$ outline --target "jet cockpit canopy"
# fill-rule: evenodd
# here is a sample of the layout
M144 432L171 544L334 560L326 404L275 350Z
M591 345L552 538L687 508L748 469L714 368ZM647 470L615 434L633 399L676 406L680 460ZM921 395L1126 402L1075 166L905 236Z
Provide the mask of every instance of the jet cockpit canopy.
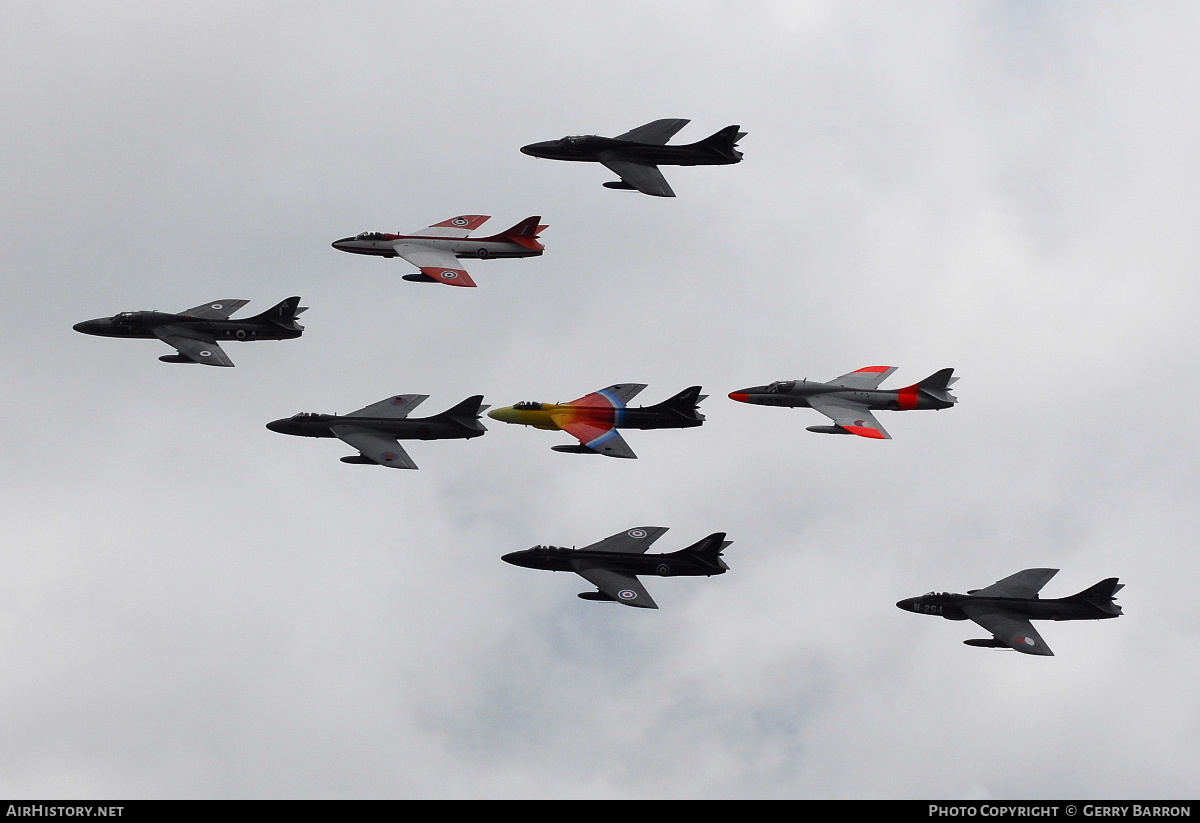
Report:
M356 236L355 240L366 240L370 241L387 239L386 233L373 231L371 232L363 232Z
M542 410L543 404L539 402L531 401L523 401L515 404L513 408L517 410Z
M789 392L794 388L796 381L794 380L789 380L785 381L775 381L768 385L767 391L771 393L785 393Z

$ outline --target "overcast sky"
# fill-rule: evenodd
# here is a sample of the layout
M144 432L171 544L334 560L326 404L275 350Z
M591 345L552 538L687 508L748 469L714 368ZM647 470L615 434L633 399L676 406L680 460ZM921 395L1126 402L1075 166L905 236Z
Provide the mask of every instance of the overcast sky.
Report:
M1200 612L1197 325L1200 308L1200 12L1193 3L1024 2L463 3L4 3L0 10L0 191L4 416L0 468L0 795L31 797L684 797L1195 798L1200 792ZM647 382L646 405L701 383L707 423L699 429L627 432L636 462L551 452L570 437L491 421L485 438L411 444L419 472L344 465L345 443L275 435L263 424L300 411L347 412L397 393L427 393L430 414L480 392L491 405L568 400L617 382ZM1039 624L1052 659L963 646L984 629L898 611L895 601L929 591L977 589L1026 567L1061 568L1042 594L1065 597L1111 575L1125 582L1120 620ZM729 533L726 576L646 580L658 612L580 601L583 579L508 566L499 555L540 543L581 546L638 524L672 527L654 548L670 552L718 530ZM163 344L82 336L71 324L129 309L181 310L208 300L244 298L252 315L295 293L310 307L301 340L228 346L235 370L162 364ZM826 380L869 364L900 367L886 385L905 386L949 365L962 377L953 410L879 415L893 441L812 435L819 413L735 404L726 393L783 378ZM692 142L735 122L746 131L741 165L667 169L676 200L604 189L605 168L527 158L519 146L576 132L613 135L664 116L693 120L675 141ZM542 258L469 262L477 290L408 283L409 264L335 252L331 241L366 230L409 231L463 213L491 214L497 231L535 213L548 225Z

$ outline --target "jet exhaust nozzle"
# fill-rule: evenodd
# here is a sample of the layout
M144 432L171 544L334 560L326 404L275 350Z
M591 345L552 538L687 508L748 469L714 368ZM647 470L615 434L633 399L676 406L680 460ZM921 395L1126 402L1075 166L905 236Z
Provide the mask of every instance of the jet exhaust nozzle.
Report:
M806 427L806 430L811 432L829 434L850 434L852 433L840 426L817 425Z
M996 639L992 638L990 639L970 639L962 641L966 645L976 647L986 648L1009 649L1010 647Z

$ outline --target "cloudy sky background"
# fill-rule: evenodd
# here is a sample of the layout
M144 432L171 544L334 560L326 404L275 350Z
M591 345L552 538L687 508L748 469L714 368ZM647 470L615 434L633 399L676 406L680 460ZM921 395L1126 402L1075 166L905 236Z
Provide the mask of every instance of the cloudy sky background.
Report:
M0 7L3 396L0 586L0 795L38 797L709 797L1193 798L1200 794L1200 610L1197 328L1200 256L1200 14L1191 3L489 3L12 3ZM628 433L637 462L552 453L567 436L494 423L484 439L412 444L417 473L343 465L344 443L277 436L264 423L300 411L346 412L399 392L427 393L430 414L479 392L492 404L571 399L612 383L637 381L648 405L699 382L709 395L702 429ZM1043 593L1063 597L1112 575L1127 583L1118 621L1039 624L1054 659L963 647L983 629L900 612L894 602L932 589L966 591L1034 565L1063 569ZM504 565L499 555L541 542L580 546L637 524L672 527L656 547L669 552L720 529L733 540L724 577L646 581L662 609L652 612L578 601L584 580ZM84 337L71 324L128 309L181 310L212 298L247 298L254 314L295 293L310 307L301 340L227 347L237 369L165 366L161 343ZM898 365L894 387L955 366L961 405L943 413L881 414L890 442L810 434L817 412L741 406L727 392L781 378L828 379L873 364ZM662 116L694 120L676 139L689 142L736 122L748 133L740 166L667 170L676 200L605 190L606 169L525 158L518 146L571 133L615 134ZM329 242L365 230L407 231L462 213L489 213L497 230L537 213L549 224L543 258L470 263L475 291L405 283L406 263L336 253Z

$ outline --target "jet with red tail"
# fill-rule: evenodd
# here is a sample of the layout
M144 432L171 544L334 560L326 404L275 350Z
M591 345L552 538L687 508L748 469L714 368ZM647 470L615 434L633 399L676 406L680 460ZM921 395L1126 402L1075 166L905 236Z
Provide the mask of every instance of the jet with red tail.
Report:
M400 257L419 268L419 273L403 275L403 279L415 282L433 282L462 287L476 287L475 283L460 262L460 258L486 259L535 257L543 254L544 247L539 240L539 234L549 226L540 223L541 216L530 216L505 231L486 237L471 237L470 233L491 218L485 215L461 215L435 224L408 235L379 232L367 232L335 241L332 245L335 249L351 253L390 258Z
M833 420L834 425L810 426L807 431L831 434L850 434L872 439L891 439L889 435L874 417L872 410L906 411L950 408L959 401L947 390L958 379L951 368L943 369L915 384L904 388L885 390L877 388L897 367L869 366L839 377L827 383L804 380L777 381L767 385L742 389L728 394L731 399L750 404L815 409Z

